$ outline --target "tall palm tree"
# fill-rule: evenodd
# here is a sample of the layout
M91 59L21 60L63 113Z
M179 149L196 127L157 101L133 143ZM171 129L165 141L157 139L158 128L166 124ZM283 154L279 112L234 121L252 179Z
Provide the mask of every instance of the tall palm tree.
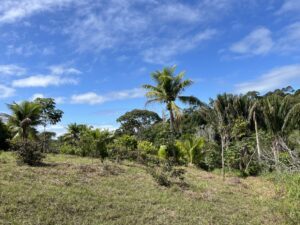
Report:
M209 105L204 106L200 108L200 112L204 119L215 128L220 136L221 140L221 149L222 169L222 175L224 180L225 178L225 164L224 153L228 147L229 146L230 138L230 130L233 123L234 107L233 108L234 102L234 96L230 94L226 94L218 95L216 99L212 101Z
M288 152L294 162L294 155L291 150L287 147L286 140L287 136L292 130L299 129L300 119L300 98L290 94L284 96L274 93L273 94L269 94L262 99L261 105L263 114L264 122L268 131L274 136L272 149L274 157L275 164L277 165L279 161L279 151L284 150Z
M12 131L14 135L14 137L20 137L24 140L29 138L28 137L31 135L35 136L37 132L35 126L39 125L41 121L40 122L41 109L39 104L27 101L22 101L24 102L18 103L8 104L8 108L10 109L12 113L11 115L5 114L4 115L8 120L8 124Z
M147 90L146 96L148 100L146 104L157 102L164 104L166 104L166 107L169 112L170 116L170 128L171 132L175 132L175 128L174 124L175 120L175 117L179 115L180 109L176 104L176 100L179 100L184 103L192 103L199 100L192 96L181 96L182 92L193 83L190 79L183 80L185 73L181 71L178 75L174 75L176 69L176 65L172 67L166 67L161 71L157 71L151 74L152 79L155 83L155 86L147 84L143 85L143 88Z

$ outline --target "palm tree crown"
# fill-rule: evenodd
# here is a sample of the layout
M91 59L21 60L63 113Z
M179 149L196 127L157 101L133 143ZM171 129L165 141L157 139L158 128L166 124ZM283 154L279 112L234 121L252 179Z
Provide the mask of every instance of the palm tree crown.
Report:
M8 119L8 124L15 136L16 137L20 136L24 139L26 139L31 135L35 135L37 132L35 128L35 126L39 125L40 123L41 108L39 104L27 101L22 101L24 102L18 103L8 104L8 108L12 111L12 115L5 114L5 115Z
M170 125L171 131L174 131L174 122L175 118L179 113L180 109L175 102L178 98L182 103L193 103L199 101L195 97L191 96L181 96L182 92L193 83L190 79L185 80L183 79L185 74L184 72L180 72L178 75L174 75L176 68L175 66L171 67L166 67L161 71L157 71L151 74L151 76L155 83L155 86L146 84L142 86L147 90L146 96L148 99L147 104L155 102L166 104L167 109L170 113Z

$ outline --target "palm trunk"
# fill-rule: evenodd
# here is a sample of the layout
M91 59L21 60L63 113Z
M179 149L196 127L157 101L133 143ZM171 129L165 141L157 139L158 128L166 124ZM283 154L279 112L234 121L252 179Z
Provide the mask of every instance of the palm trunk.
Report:
M173 134L175 132L174 125L174 116L172 106L169 107L170 117L170 130Z
M254 122L255 126L256 142L257 146L257 150L258 158L259 162L261 162L261 154L260 143L258 131L258 128L256 116L256 112L254 112L253 117Z

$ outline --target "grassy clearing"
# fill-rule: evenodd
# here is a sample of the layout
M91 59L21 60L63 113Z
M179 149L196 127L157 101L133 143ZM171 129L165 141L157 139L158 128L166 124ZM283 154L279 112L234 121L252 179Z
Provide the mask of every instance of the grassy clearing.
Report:
M176 186L165 188L158 185L142 166L129 162L125 162L120 165L110 162L101 163L100 160L61 155L48 155L45 161L47 165L43 167L16 166L14 155L10 153L1 153L0 158L0 224L34 224L38 225L51 224L81 225L86 224L156 224L215 224L288 224L292 223L280 209L282 197L278 197L277 189L274 183L264 178L252 178L242 179L235 177L229 177L224 183L219 175L202 171L191 167L187 169L186 180L189 185L188 189L183 190Z

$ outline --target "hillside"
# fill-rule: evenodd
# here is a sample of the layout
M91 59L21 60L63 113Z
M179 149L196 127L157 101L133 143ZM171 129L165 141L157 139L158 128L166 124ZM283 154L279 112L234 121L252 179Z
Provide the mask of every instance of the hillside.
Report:
M274 183L262 177L242 179L235 177L228 177L224 183L219 175L198 170L194 168L187 168L186 180L190 187L184 189L174 186L167 188L158 185L142 166L129 162L124 162L118 165L111 162L102 163L96 159L59 155L49 155L46 160L47 164L41 167L16 166L13 154L4 152L0 156L0 224L134 224L251 224L289 224L280 210L280 198L276 195Z

